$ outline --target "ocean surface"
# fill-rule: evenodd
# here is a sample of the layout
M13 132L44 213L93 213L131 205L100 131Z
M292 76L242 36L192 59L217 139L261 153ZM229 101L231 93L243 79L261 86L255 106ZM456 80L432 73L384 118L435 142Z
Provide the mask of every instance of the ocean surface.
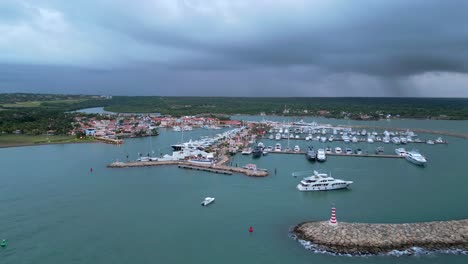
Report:
M270 171L270 176L263 178L252 178L241 174L223 175L179 169L171 166L145 168L107 169L106 165L117 160L136 159L140 153L157 155L170 152L170 145L181 141L181 133L162 129L160 136L149 138L126 139L124 145L118 146L97 143L37 146L0 149L0 239L8 239L8 246L0 249L0 263L206 263L386 263L468 263L468 255L442 253L353 257L314 253L290 237L290 228L303 221L329 219L331 204L336 205L338 221L394 223L468 218L468 164L465 156L468 150L468 140L448 137L449 145L413 145L429 159L428 167L422 168L401 159L330 157L323 163L310 163L301 155L270 154L255 160L250 156L235 155L231 161L233 166L253 163ZM332 177L355 181L349 190L300 193L295 188L300 179L291 176L291 172L314 170L332 173ZM468 121L393 120L372 122L379 125L430 128L439 130L468 131ZM335 146L359 148L372 152L379 144L366 144L322 143L290 140L290 146L299 145L304 149L310 144L316 147ZM221 132L214 130L197 129L184 133L184 140ZM356 121L321 119L314 118L319 123L363 124ZM216 196L216 202L208 207L201 207L200 203L205 196ZM386 153L392 153L395 146L385 144ZM277 141L263 140L266 145L274 145ZM265 117L242 117L246 119L261 119ZM255 229L253 233L248 233L249 225ZM287 146L287 140L281 140L283 147ZM429 134L420 138L436 138Z

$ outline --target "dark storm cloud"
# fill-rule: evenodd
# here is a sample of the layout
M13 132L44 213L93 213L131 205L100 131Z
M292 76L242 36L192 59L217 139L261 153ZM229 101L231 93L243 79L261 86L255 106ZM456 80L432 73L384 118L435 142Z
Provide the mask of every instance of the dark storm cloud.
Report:
M428 80L444 80L451 88L448 96L467 96L468 66L468 18L465 14L468 9L468 1L400 0L393 1L287 0L234 1L220 0L204 1L148 0L130 4L126 1L114 1L106 0L73 2L53 0L23 1L8 0L0 5L0 51L0 90L13 91L28 89L32 91L51 89L58 91L96 92L120 94L184 94L301 96L339 96L346 95L419 96L444 95L442 86L428 85Z

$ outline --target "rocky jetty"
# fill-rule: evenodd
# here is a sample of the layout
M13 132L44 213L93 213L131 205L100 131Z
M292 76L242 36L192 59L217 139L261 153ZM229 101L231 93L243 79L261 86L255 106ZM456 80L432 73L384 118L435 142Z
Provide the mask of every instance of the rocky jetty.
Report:
M308 222L300 224L294 228L294 233L299 239L311 242L318 249L334 253L358 255L367 254L378 254L385 253L395 250L404 250L416 247L432 250L461 249L468 250L468 219L454 221L441 221L414 223L396 224L382 224L350 223L340 222L335 226L331 226L328 221Z

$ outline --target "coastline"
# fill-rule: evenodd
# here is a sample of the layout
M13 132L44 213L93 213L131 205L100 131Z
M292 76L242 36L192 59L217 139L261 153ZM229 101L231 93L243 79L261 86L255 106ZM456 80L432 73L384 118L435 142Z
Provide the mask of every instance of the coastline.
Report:
M337 254L362 255L371 255L388 253L397 250L408 250L416 247L431 251L444 250L468 250L468 218L463 220L441 221L395 224L382 224L352 223L340 222L335 226L330 225L328 221L304 222L294 227L293 234L300 240L306 241L314 246L313 248L326 252Z

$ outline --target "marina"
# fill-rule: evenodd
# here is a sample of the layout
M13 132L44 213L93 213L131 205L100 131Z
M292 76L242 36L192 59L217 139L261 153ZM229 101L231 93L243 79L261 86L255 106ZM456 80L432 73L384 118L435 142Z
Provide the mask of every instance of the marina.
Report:
M461 138L449 137L443 139L450 144L436 144L437 135L421 134L419 138L432 139L435 144L405 144L353 142L351 135L349 144L339 140L339 130L332 141L313 140L285 139L275 140L255 132L261 121L228 138L221 139L200 151L201 144L193 144L176 151L170 145L182 144L182 132L173 132L171 128L161 128L157 137L129 138L122 144L82 144L16 148L0 152L5 172L0 175L4 186L3 197L13 203L14 208L3 207L0 223L4 227L3 238L8 238L8 245L3 253L5 263L18 263L20 258L30 263L45 258L49 262L62 262L66 259L58 255L47 257L48 252L33 246L41 241L45 234L54 247L63 246L64 254L77 258L86 258L92 262L105 262L103 255L78 252L63 236L64 231L74 236L78 243L90 243L88 234L93 233L103 238L99 241L91 241L94 249L110 244L133 251L149 250L131 261L144 262L148 257L162 262L173 263L186 261L178 252L183 251L191 252L194 261L210 263L222 261L229 263L249 262L244 256L264 258L261 262L332 263L343 258L330 254L316 254L314 250L303 250L310 244L300 244L287 234L299 222L319 222L330 213L330 205L335 204L338 209L336 230L350 223L408 223L462 219L467 218L464 201L468 198L466 191L465 165L459 158L468 148L467 142ZM298 191L297 186L304 177L291 177L292 172L313 170L327 173L335 178L354 182L348 188L326 191ZM432 253L435 255L405 258L408 263L418 263L417 259L426 263L465 263L466 255L458 254ZM213 129L194 128L183 132L185 143L207 141L233 128ZM413 165L402 157L396 157L395 149L404 147L409 152L415 147L428 159L425 167ZM365 262L381 264L395 263L395 252L381 257L346 259L358 263ZM253 154L241 155L242 150L249 147L254 149L262 142L269 155L254 158ZM323 149L327 158L325 162L309 161L307 155L310 145L316 151ZM26 260L22 254L12 254L10 250L32 247ZM127 263L126 254L115 250L115 263ZM217 198L215 202L202 209L200 204L206 196ZM45 204L51 209L46 213L37 214L30 207L43 208ZM220 253L227 247L237 248L232 257ZM268 177L243 177L256 171ZM18 160L30 159L28 166L20 166ZM37 233L35 226L45 227L48 231ZM182 232L175 232L187 225L188 218L192 224ZM135 242L129 245L120 240L124 237ZM376 148L384 146L384 153L375 154ZM203 251L210 245L212 252L209 257ZM260 244L270 253L264 254L258 250ZM275 143L281 144L281 151L274 152ZM16 187L18 181L26 181L27 185ZM176 190L178 195L169 203L166 197L173 197ZM220 169L222 173L211 172L204 169ZM13 224L20 217L20 228ZM300 147L300 152L293 152L296 145ZM334 153L337 147L341 148L341 154ZM194 241L188 245L179 241ZM94 217L80 217L91 213ZM178 166L191 166L184 170ZM440 175L444 175L444 181L440 182ZM350 147L353 153L345 154ZM447 163L451 168L447 174ZM116 169L106 169L107 165Z

